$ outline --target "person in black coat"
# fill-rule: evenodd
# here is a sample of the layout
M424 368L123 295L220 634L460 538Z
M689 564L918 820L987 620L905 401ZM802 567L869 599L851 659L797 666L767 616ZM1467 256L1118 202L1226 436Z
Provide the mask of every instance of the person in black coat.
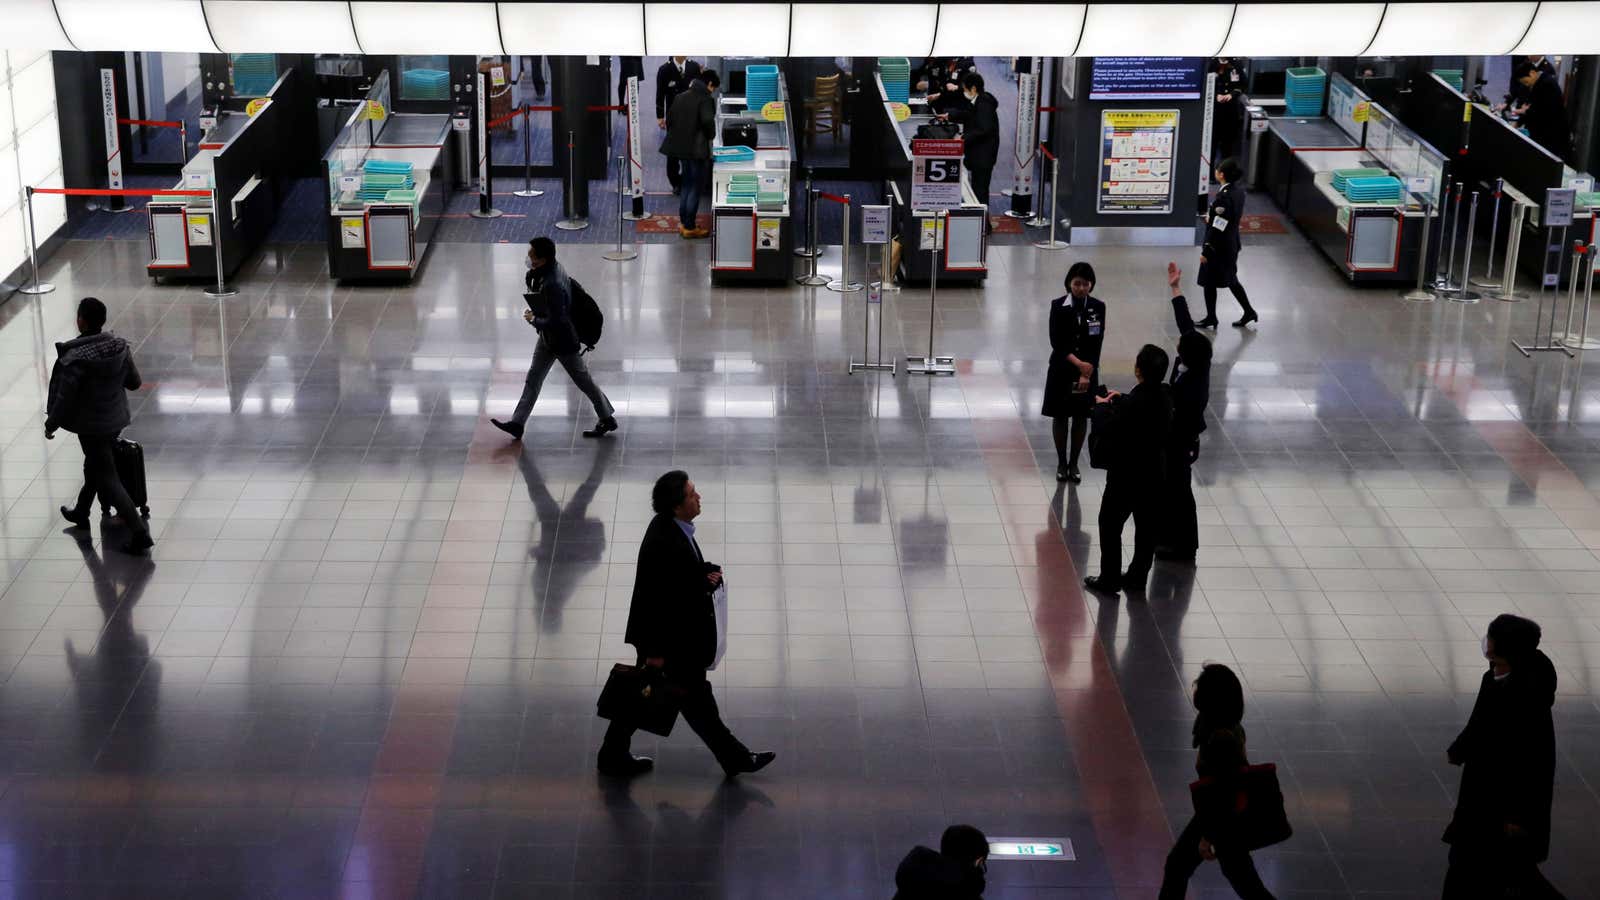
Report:
M1094 412L1097 445L1091 448L1092 463L1104 463L1107 473L1098 521L1101 558L1100 575L1087 577L1084 583L1089 589L1113 594L1124 588L1142 593L1153 561L1173 406L1163 383L1170 362L1164 349L1147 343L1136 356L1135 373L1138 383L1126 396L1114 391L1099 399ZM1123 527L1131 515L1135 523L1135 552L1126 573L1121 568Z
M1089 263L1081 261L1070 267L1064 280L1069 293L1050 301L1049 336L1052 350L1046 380L1041 414L1052 418L1052 433L1058 460L1057 482L1081 483L1078 461L1088 430L1089 413L1099 381L1099 368L1106 316L1106 304L1090 295L1096 283L1095 272ZM1069 432L1071 450L1067 451Z
M1245 74L1238 60L1222 57L1215 60L1212 70L1217 76L1213 101L1213 136L1210 160L1217 161L1234 157L1237 153L1243 129Z
M1561 897L1537 869L1548 856L1556 753L1552 711L1558 680L1550 659L1537 648L1542 634L1536 622L1504 613L1491 622L1482 646L1490 667L1482 676L1477 698L1465 728L1446 751L1449 764L1463 767L1456 808L1442 839L1451 846L1443 898Z
M1234 672L1223 664L1207 663L1193 684L1192 701L1197 713L1192 727L1192 746L1197 750L1196 771L1200 777L1224 781L1235 776L1247 763L1245 731L1241 723L1244 709L1243 688ZM1246 900L1271 900L1272 896L1259 877L1248 851L1229 846L1231 823L1211 809L1198 809L1175 842L1166 860L1158 900L1183 900L1189 880L1204 860L1216 860L1223 874L1238 895Z
M998 112L998 100L986 90L983 75L971 70L960 77L963 100L945 113L948 119L961 125L964 152L963 163L969 174L969 183L979 203L989 204L992 174L998 158L1000 139L1000 126Z
M964 104L961 80L966 73L976 71L976 61L970 57L930 57L912 78L914 88L920 92L925 92L930 110L936 114L941 114Z
M661 476L654 485L651 501L654 514L642 540L624 639L638 651L638 665L660 669L668 688L678 696L683 719L706 744L729 777L757 771L772 762L776 754L768 751L753 753L734 736L721 719L706 673L716 658L718 635L713 595L722 582L721 567L705 560L696 541L693 520L701 513L701 498L687 473L677 469ZM597 756L597 767L603 774L625 776L639 774L653 768L651 759L631 755L630 744L635 727L627 721L612 720Z
M1556 78L1531 63L1523 62L1516 71L1515 78L1526 90L1527 102L1521 114L1521 123L1532 140L1564 162L1571 156L1572 144L1571 128L1561 89Z
M708 237L711 231L699 227L697 218L702 192L709 186L712 149L716 125L716 101L714 96L720 85L720 78L714 70L701 70L695 76L692 87L675 98L667 112L665 121L666 135L659 150L680 168L680 236L687 239Z
M1224 287L1229 289L1243 310L1243 316L1232 324L1236 327L1244 327L1259 319L1237 277L1237 264L1241 246L1239 230L1245 207L1245 190L1237 182L1242 173L1237 161L1230 158L1217 164L1214 176L1222 185L1207 214L1207 227L1200 260L1201 264L1197 280L1203 289L1207 315L1196 326L1203 328L1214 328L1219 324L1216 315L1217 290Z
M619 78L617 88L617 106L627 106L627 82L630 77L638 78L642 86L644 78L643 56L618 56L618 62ZM626 110L621 113L626 116Z
M1193 562L1198 548L1197 510L1192 485L1192 466L1199 456L1199 436L1206 430L1205 413L1208 404L1212 345L1196 328L1180 288L1181 272L1175 263L1168 262L1167 276L1175 319L1180 335L1169 387L1174 409L1166 463L1166 500L1162 507L1165 533L1157 548L1156 557L1164 560Z
M655 115L660 129L667 130L667 117L675 99L690 88L701 71L701 64L686 57L671 57L658 68L655 81ZM679 160L669 155L666 164L667 177L675 195L680 193L682 184L681 164Z
M895 874L896 892L892 900L980 900L986 887L988 841L983 832L971 825L952 825L943 832L939 851L920 845L912 849L900 863Z

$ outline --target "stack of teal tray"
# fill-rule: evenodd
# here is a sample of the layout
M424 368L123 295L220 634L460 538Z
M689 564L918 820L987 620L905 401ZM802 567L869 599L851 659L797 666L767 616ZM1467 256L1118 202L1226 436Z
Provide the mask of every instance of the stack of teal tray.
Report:
M752 111L760 111L767 103L779 100L778 67L774 65L751 65L746 67L746 98L747 108Z
M903 57L884 57L879 59L879 73L886 94L885 101L904 103L909 102L910 68L908 59Z
M1400 179L1386 175L1375 177L1359 177L1349 179L1347 187L1343 192L1352 202L1363 203L1395 203L1401 201L1403 194L1403 188Z
M390 194L396 191L413 191L415 187L411 164L406 162L383 160L369 160L364 164L362 185L358 192L359 200L376 202L388 200Z
M268 95L278 78L275 55L262 53L230 54L230 62L234 95L244 97L259 97Z
M1460 69L1437 69L1432 72L1458 92L1464 91L1464 72Z
M758 176L754 173L734 173L730 178L726 198L726 203L740 205L755 205L758 197Z
M402 77L401 95L403 99L416 100L434 100L443 101L449 99L449 72L440 70L418 68L407 70Z
M1286 73L1285 102L1288 114L1297 117L1314 117L1322 114L1326 82L1326 73L1318 67L1297 67L1288 69Z
M1588 209L1600 206L1600 192L1583 192L1577 194L1575 199L1576 207L1580 209Z
M757 210L777 212L783 209L787 201L787 195L781 191L758 191L756 198Z
M1349 181L1354 178L1368 178L1382 176L1388 174L1386 170L1375 168L1349 168L1334 170L1332 182L1333 188L1341 193L1347 193Z

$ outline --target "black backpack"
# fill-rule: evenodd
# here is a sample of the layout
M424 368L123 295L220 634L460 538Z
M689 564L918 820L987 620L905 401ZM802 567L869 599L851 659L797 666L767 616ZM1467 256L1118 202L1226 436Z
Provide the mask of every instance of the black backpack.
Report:
M601 339L604 323L603 313L594 299L576 279L569 278L571 299L570 318L577 337L585 352L592 351Z

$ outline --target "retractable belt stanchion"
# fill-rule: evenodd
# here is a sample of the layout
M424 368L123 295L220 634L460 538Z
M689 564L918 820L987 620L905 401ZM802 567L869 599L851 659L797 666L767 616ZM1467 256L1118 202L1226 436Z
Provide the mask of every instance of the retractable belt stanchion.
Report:
M531 188L531 134L532 130L531 113L534 108L525 104L518 112L523 117L522 128L524 140L524 188L512 192L514 196L529 198L542 196L545 191Z
M639 255L636 250L624 246L624 201L627 170L627 156L617 157L619 163L618 176L618 199L617 244L616 249L603 254L603 258L613 261L627 261L635 258Z
M1491 231L1488 252L1488 261L1485 275L1480 279L1469 279L1469 283L1474 286L1499 290L1503 288L1503 279L1498 281L1494 277L1495 253L1495 243L1498 238L1498 224L1503 196L1504 179L1497 179L1493 193L1494 205L1491 220Z
M1448 292L1454 289L1452 285L1456 234L1459 229L1459 210L1463 184L1455 181L1445 199L1439 249L1443 265L1436 265L1434 288L1442 292Z
M46 294L55 290L53 283L40 281L36 232L32 201L36 189L29 185L26 189L26 215L29 244L29 259L32 283L19 288L21 293L32 295Z
M212 206L211 223L211 242L213 247L216 270L216 282L214 287L205 291L206 295L215 298L220 298L234 295L238 292L226 285L222 250L220 236L220 218L222 214L220 199L215 189L210 192Z
M1437 300L1435 294L1426 285L1429 239L1432 223L1431 206L1427 195L1421 195L1421 201L1423 212L1423 226L1420 240L1417 283L1415 289L1402 294L1402 299L1410 302L1427 303Z
M806 216L807 240L805 245L794 250L794 255L803 258L814 258L820 254L820 250L817 245L817 230L815 224L815 217L816 213L813 171L811 167L807 167L804 187L803 191L806 199ZM814 267L809 274L815 276Z
M807 186L808 239L814 252L808 259L807 272L796 278L796 283L807 286L819 286L828 284L830 279L818 273L818 262L820 255L820 248L817 244L817 200L821 192L815 187Z
M1503 289L1495 298L1503 302L1521 302L1522 298L1516 296L1516 279L1520 261L1520 254L1522 226L1529 207L1518 200L1513 199L1508 229L1507 249L1505 254L1502 280Z
M935 225L933 245L930 249L930 284L929 295L930 303L928 351L926 357L908 356L905 361L908 374L935 375L955 375L954 357L936 355L933 348L936 325L936 306L938 271L941 265L939 254L945 243L945 219L940 216L934 218Z
M1459 287L1448 295L1448 299L1456 303L1471 304L1478 303L1482 296L1469 288L1469 280L1474 242L1476 214L1480 192L1472 191L1463 252L1463 262Z
M1047 250L1060 250L1068 247L1067 243L1056 239L1056 225L1059 220L1057 207L1059 196L1058 188L1059 168L1059 159L1053 154L1041 145L1041 154L1049 159L1051 167L1051 213L1049 219L1049 236L1047 240L1034 242L1036 248Z
M850 194L839 195L821 194L823 198L839 203L843 211L841 259L841 271L839 279L827 283L826 287L831 291L842 293L850 293L862 290L862 283L850 280L851 234L851 218L852 206Z
M1035 204L1032 216L1025 220L1024 224L1029 227L1044 227L1052 222L1054 218L1045 216L1045 209L1041 194L1044 188L1046 172L1045 165L1047 159L1053 159L1044 145L1040 142L1035 158L1035 165L1037 172L1035 179ZM1051 183L1052 196L1056 190L1052 174Z
M1596 258L1600 255L1600 247L1591 244L1588 250L1588 264L1580 268L1580 273L1584 280L1584 308L1578 332L1571 331L1571 311L1569 307L1569 326L1562 342L1566 347L1577 350L1600 350L1600 339L1590 338L1587 334L1588 323L1593 294Z
M555 228L567 231L583 230L589 228L589 223L585 217L577 215L573 199L573 192L577 177L575 145L575 132L569 130L568 151L568 180L563 190L565 211L568 217L557 222Z

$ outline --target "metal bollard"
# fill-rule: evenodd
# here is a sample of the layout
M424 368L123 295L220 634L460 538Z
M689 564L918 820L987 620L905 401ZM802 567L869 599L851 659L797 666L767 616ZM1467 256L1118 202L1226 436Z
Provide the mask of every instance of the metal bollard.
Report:
M1504 179L1497 179L1494 194L1495 201L1491 221L1491 230L1488 262L1485 274L1482 279L1471 279L1470 283L1475 286L1494 288L1498 289L1503 287L1502 281L1496 281L1493 276L1495 257L1495 242L1498 236L1498 223L1503 195Z
M511 192L516 196L530 198L542 196L545 191L531 188L531 111L524 105L523 114L523 126L525 163L524 168L524 188Z
M1417 283L1415 289L1402 294L1402 300L1423 303L1436 301L1437 297L1426 285L1427 265L1429 246L1429 236L1432 224L1431 206L1427 198L1422 197L1423 225L1419 249Z
M1043 227L1048 224L1044 215L1044 206L1041 195L1045 178L1045 158L1043 152L1040 150L1035 152L1036 161L1035 194L1035 207L1032 216L1023 223L1029 227ZM1053 179L1051 183L1052 195L1055 188Z
M1472 191L1466 235L1460 288L1448 295L1448 299L1454 302L1467 304L1478 303L1482 296L1468 288L1468 279L1470 275L1474 241L1476 214L1480 192Z
M1460 182L1443 190L1438 255L1434 268L1435 275L1433 286L1438 291L1450 291L1450 274L1447 270L1452 266L1454 248L1453 241L1454 231L1458 225L1452 214L1452 206L1460 190Z
M1449 293L1457 289L1454 285L1455 252L1457 238L1460 228L1460 206L1464 191L1462 182L1455 182L1452 187L1450 204L1451 214L1449 221L1449 238L1445 269L1440 287L1442 291ZM1442 238L1440 249L1444 249Z
M1568 315L1561 343L1565 345L1570 343L1573 332L1573 323L1579 280L1584 260L1585 254L1592 252L1592 248L1586 246L1581 240L1573 243L1573 268L1569 284L1568 307ZM1555 343L1552 320L1551 342Z
M828 284L830 279L818 273L818 260L820 256L820 249L816 244L816 214L817 198L821 191L814 187L808 187L808 220L809 237L812 248L817 251L810 256L806 274L796 277L796 283L807 286L819 286Z
M573 188L577 182L575 144L575 132L569 129L568 158L568 180L563 189L567 218L556 222L556 227L561 230L572 231L588 229L589 224L586 218L577 215L573 201ZM698 223L689 223L689 228Z
M52 282L41 282L39 275L39 266L34 214L32 205L34 188L29 185L26 189L26 212L29 243L29 259L32 278L32 283L18 288L19 292L29 295L38 295L48 293L56 290Z
M1593 288L1597 255L1595 246L1591 245L1589 249L1589 261L1585 274L1584 301L1585 305L1580 330L1576 335L1569 333L1563 342L1569 348L1588 351L1600 349L1600 339L1588 337L1587 332L1590 308L1592 304Z
M1521 233L1527 207L1514 199L1509 224L1508 239L1502 278L1503 289L1495 298L1503 302L1521 302L1522 298L1516 296L1516 279L1520 261Z
M618 199L617 244L616 249L603 254L603 258L612 261L627 261L635 258L639 255L636 250L624 246L624 224L623 205L627 160L627 156L619 156L618 182L617 193Z
M797 248L793 251L794 255L803 258L813 258L819 255L820 251L817 245L817 234L815 226L815 196L813 188L814 172L809 166L806 171L805 185L803 191L806 198L807 232L807 242L805 246Z
M1047 250L1059 250L1067 248L1068 243L1056 240L1056 223L1061 220L1058 215L1058 202L1059 196L1057 188L1059 173L1059 158L1051 158L1051 208L1049 237L1046 241L1033 242L1036 248Z
M862 290L862 283L850 281L851 235L851 213L852 209L851 194L843 194L844 199L843 210L842 245L841 252L842 256L840 279L830 282L825 286L831 291L842 293L856 292Z

